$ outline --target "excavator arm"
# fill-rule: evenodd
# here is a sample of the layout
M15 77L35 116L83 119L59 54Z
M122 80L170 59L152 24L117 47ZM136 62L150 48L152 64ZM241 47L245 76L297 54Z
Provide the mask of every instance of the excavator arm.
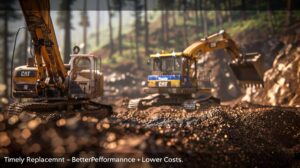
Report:
M57 41L53 25L50 15L50 4L49 0L20 0L20 3L27 26L32 38L32 42L34 46L34 54L37 65L38 71L38 79L39 83L42 88L50 87L57 88L64 90L64 82L67 75L67 71L64 66L58 47Z
M235 42L225 31L221 30L220 32L212 35L199 41L192 44L183 51L184 55L193 59L196 60L204 54L208 52L214 51L218 49L224 49L228 53L231 58L230 66L238 80L242 85L254 84L254 85L258 84L263 84L263 69L261 63L262 59L260 54L256 53L250 53L244 54L239 47Z

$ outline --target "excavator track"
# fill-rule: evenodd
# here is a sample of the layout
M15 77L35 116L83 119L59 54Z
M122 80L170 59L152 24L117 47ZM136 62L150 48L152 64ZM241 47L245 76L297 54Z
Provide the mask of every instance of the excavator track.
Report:
M55 111L61 113L66 112L70 113L71 112L79 111L85 113L97 113L102 114L103 118L112 114L112 108L111 106L102 104L98 102L88 100L78 101L74 101L68 101L48 102L44 101L40 102L39 101L35 102L30 102L14 103L9 106L8 111L8 115L17 115L23 112L34 112L38 113L49 112L53 112Z
M169 105L182 106L184 109L189 110L196 110L198 105L209 104L213 105L214 104L220 104L220 100L211 96L201 97L201 98L181 97L172 97L164 95L154 94L143 98L131 99L128 104L128 108L131 109L143 109L148 107L165 105Z

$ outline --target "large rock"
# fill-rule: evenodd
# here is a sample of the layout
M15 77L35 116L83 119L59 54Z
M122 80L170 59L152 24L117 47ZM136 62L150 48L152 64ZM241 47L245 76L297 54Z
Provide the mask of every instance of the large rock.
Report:
M264 79L264 88L259 90L251 88L248 89L245 95L242 100L261 104L274 105L284 105L295 106L300 105L300 92L299 88L300 84L300 67L299 69L300 61L300 46L299 48L300 40L300 36L299 32L295 32L281 37L283 43L285 44L283 48L276 57L273 63L272 68L265 72Z

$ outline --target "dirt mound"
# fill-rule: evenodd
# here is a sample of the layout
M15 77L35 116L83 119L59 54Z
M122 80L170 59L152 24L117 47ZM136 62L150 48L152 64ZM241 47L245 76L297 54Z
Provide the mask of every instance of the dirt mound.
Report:
M300 71L299 67L300 63L300 46L299 48L300 40L300 32L296 29L288 34L281 37L283 45L280 50L273 63L272 68L265 72L264 83L264 88L262 89L248 88L246 95L242 100L245 101L263 104L278 105L287 105L291 106L300 105L300 92L299 88L300 84Z
M126 97L135 98L142 96L144 94L143 89L143 88L146 84L147 76L147 68L143 69L139 68L138 67L137 65L131 62L123 62L117 66L111 67L113 66L105 66L103 69L105 75L104 80L105 81L104 86L105 93L104 94L107 100L108 99L113 100L118 99L122 97Z
M212 88L212 95L215 97L219 98L223 101L226 101L234 99L240 96L242 92L241 91L237 83L237 80L228 64L230 61L230 56L223 50L217 50L213 52L205 55L204 54L203 58L198 61L199 72L198 77L198 86Z
M172 165L176 167L200 165L204 167L232 167L239 166L252 167L256 166L261 167L284 167L299 164L299 146L300 140L299 131L300 114L297 109L290 109L256 106L251 105L237 108L231 108L223 106L213 106L207 109L188 112L179 107L172 107L168 106L154 107L142 111L136 110L129 110L120 106L121 110L116 111L114 115L104 119L97 118L97 114L84 115L79 113L67 116L53 116L49 119L41 117L32 113L24 113L7 118L0 112L0 156L24 156L38 154L43 156L88 157L101 155L107 157L161 157L165 156L180 158L180 162ZM141 166L170 166L169 162L161 163L135 163ZM124 166L124 163L113 163L108 166ZM67 165L72 163L64 163Z

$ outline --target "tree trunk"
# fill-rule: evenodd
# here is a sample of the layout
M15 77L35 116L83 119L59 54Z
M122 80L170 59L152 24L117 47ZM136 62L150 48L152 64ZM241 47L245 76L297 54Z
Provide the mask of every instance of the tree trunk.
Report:
M198 5L199 7L198 2L198 0L194 0L194 2L195 8L194 8L196 23L197 34L198 36L198 32L200 27L199 15L198 10Z
M256 9L257 16L260 12L259 7L259 0L256 0L256 5L257 11Z
M203 19L204 17L203 22L203 33L206 38L208 35L208 25L207 14L207 10L205 9L206 5L205 1L202 1L203 4L200 4L203 6L200 7L203 13Z
M286 25L290 25L292 22L292 11L291 10L292 0L287 0L287 14Z
M219 10L217 14L218 14L218 22L220 29L221 29L225 28L223 26L223 19L222 12Z
M100 3L99 1L101 0L97 0L97 8L96 6L97 10L96 23L96 45L99 46L100 44L100 5L99 7Z
M122 58L123 55L123 51L122 40L122 9L121 11L122 7L120 4L119 11L118 10L119 14L119 28L118 35L119 49L119 54Z
M145 55L148 56L149 54L149 36L148 21L148 13L147 11L148 7L147 0L144 0L144 13L145 29L145 44L144 42L145 48Z
M242 0L241 8L242 8L241 12L242 20L243 20L247 19L246 10L246 0Z
M111 11L110 0L107 0L108 12L109 25L109 29L110 45L110 52L109 57L112 58L114 48L113 39L113 35L112 20Z
M217 10L214 11L214 16L215 16L213 20L213 23L215 27L218 26L218 19Z
M166 46L169 47L169 12L167 9L165 12L165 27L166 41Z
M136 16L135 23L135 47L136 55L135 53L136 57L136 62L138 66L139 69L141 66L141 62L139 52L139 31L138 16L138 11L135 11L135 18ZM135 3L137 3L136 0Z
M8 11L4 12L4 29L3 36L4 34L3 45L3 51L4 55L3 53L4 58L2 64L3 62L3 83L5 84L6 88L5 93L4 91L4 96L7 97L8 97L8 70L9 72L8 67L8 37L9 33L8 32L8 12L6 12Z
M176 12L178 11L172 11L172 20L173 24L172 22L173 28L175 28L177 24L176 23Z
M270 29L272 34L274 33L274 29L273 18L273 14L272 13L270 3L272 2L269 0L267 2L267 14L269 26Z
M201 2L202 4L202 1L199 2L198 3L198 7L197 8L199 9L200 13L200 22L201 24L200 23L199 28L200 29L199 32L201 30L202 34L203 37L204 35L203 31L205 31L202 29L204 28L200 26L201 25L202 25L203 26L204 24L204 19L202 6Z
M222 16L220 3L222 3L218 0L215 1L216 12L217 24L219 27L219 29L222 29L223 27L223 20Z
M83 53L86 54L87 52L87 20L85 20L83 26L83 40L84 44ZM85 17L87 14L87 1L84 1L84 11L83 12L85 13ZM88 18L84 18L86 19Z
M64 42L65 46L64 44L64 61L65 63L69 63L71 51L71 12L69 3L67 3L66 6L66 15L65 24L64 28L65 27ZM85 44L86 46L86 38L84 42Z
M165 49L166 47L165 42L166 44L165 39L165 32L163 31L165 31L164 16L164 12L162 9L161 14L161 35L162 41L161 39L161 44Z
M131 55L134 55L134 41L132 36L130 36L130 51Z
M185 46L188 46L189 41L188 43L187 27L187 17L186 2L187 4L186 0L183 2L184 7L183 5L183 10L184 14L183 12L184 27L184 38Z
M228 21L231 25L232 21L232 16L231 12L232 8L232 4L231 0L228 0L228 3L226 3L226 2L225 0L225 4L227 4L227 12Z

